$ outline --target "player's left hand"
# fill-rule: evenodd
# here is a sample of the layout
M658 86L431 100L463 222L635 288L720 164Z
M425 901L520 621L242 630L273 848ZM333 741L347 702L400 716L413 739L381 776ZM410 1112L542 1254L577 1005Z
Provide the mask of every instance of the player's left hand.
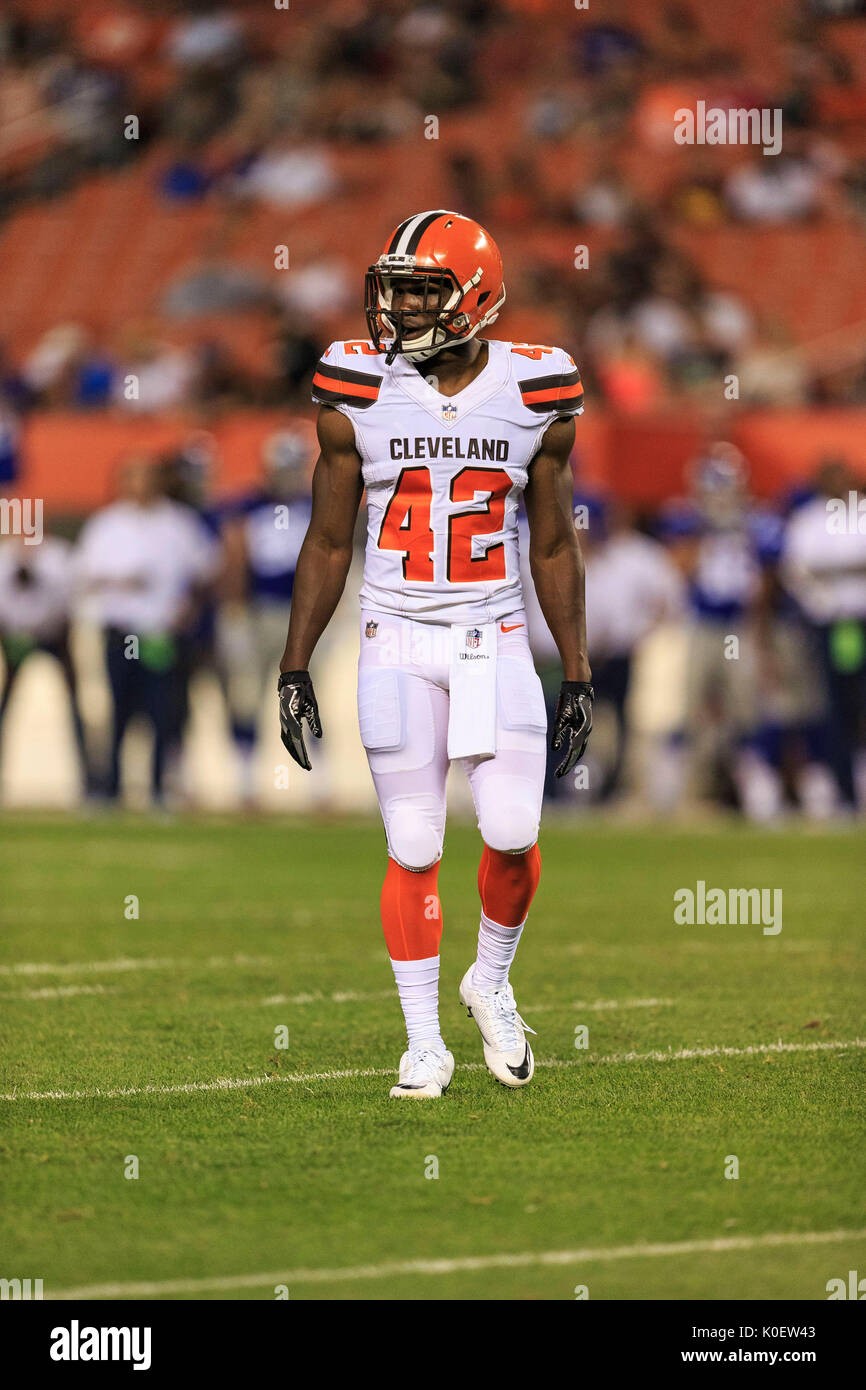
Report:
M306 719L312 733L318 738L323 737L319 713L311 678L308 671L292 671L280 674L278 685L280 712L281 738L284 745L296 762L307 771L312 769L303 736L303 720Z
M567 754L555 771L556 778L561 778L571 771L583 756L591 733L594 692L591 683L579 681L562 681L554 724L551 747L555 752L565 746Z

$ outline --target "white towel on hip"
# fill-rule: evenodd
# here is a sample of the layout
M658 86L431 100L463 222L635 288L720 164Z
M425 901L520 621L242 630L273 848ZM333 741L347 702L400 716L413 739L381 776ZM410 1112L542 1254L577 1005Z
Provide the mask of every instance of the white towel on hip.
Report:
M451 651L449 677L450 689L450 708L448 730L448 757L454 759L475 756L494 756L496 749L496 660L497 646L496 623L485 624L451 624Z

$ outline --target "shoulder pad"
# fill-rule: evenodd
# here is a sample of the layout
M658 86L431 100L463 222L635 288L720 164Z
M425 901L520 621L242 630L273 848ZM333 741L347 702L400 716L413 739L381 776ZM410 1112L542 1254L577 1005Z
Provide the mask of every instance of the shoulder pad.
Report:
M313 400L321 404L361 409L369 408L377 401L383 377L384 357L375 350L370 343L359 341L333 342L318 363L313 379L312 388Z
M536 415L579 415L583 412L584 394L579 372L573 358L561 348L516 344L511 344L511 352L521 359L517 375L517 381L523 405Z

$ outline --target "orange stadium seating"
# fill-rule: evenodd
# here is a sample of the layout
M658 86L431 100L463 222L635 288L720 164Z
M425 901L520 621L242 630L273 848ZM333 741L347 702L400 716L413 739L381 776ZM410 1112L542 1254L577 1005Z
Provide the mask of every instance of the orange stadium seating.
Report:
M117 171L90 175L72 190L46 201L25 203L0 225L0 287L4 342L13 360L22 360L52 325L75 321L112 343L127 324L144 321L176 344L219 338L249 375L266 372L267 321L252 312L169 322L159 312L167 284L213 249L275 283L274 247L288 244L293 269L330 255L344 259L358 287L358 305L315 325L323 339L360 333L361 276L388 228L418 206L449 205L453 190L447 157L471 149L496 174L515 151L529 154L548 197L561 203L599 163L593 141L570 139L529 148L524 123L526 104L544 82L546 58L562 41L562 6L549 0L506 0L530 27L492 32L479 69L484 100L446 115L439 141L417 137L371 146L337 142L328 147L342 187L334 201L289 214L270 206L209 197L193 203L170 203L159 190L159 177L172 155L168 143L155 142L134 162ZM795 343L808 344L866 321L866 269L863 228L850 214L800 225L760 228L727 223L700 229L675 224L665 227L671 241L695 262L710 287L736 290L760 319L779 324ZM555 340L570 331L555 303L539 305L521 293L522 270L534 261L569 267L576 243L591 245L591 266L600 265L612 234L557 217L524 219L517 212L495 228L509 268L510 303L501 330L517 340ZM29 457L49 496L59 506L92 505L105 492L110 458L124 442L128 425L55 416L28 425ZM771 84L783 74L783 42L798 12L791 0L731 0L725 8L725 33L735 34L744 68ZM840 21L829 26L830 42L849 62L854 79L849 89L832 88L825 97L835 140L851 155L866 154L866 49L861 22ZM126 33L133 95L143 104L160 97L173 78L161 50L169 18L157 5L134 10L139 26ZM674 142L656 148L636 117L629 135L616 142L616 160L637 193L658 204L681 163ZM659 436L658 448L648 447L642 423L616 424L616 446L626 452L616 475L634 497L642 494L641 469L628 461L634 439L657 460L654 487L677 486L681 438L691 439L697 424ZM808 462L798 439L816 450L822 443L811 430L752 428L745 419L739 427L752 441L768 479ZM76 8L75 31L83 51L110 65L118 12L114 0L85 0ZM252 44L264 52L284 41L283 32L260 6L238 5ZM586 420L585 450L589 472L609 473L611 432ZM651 37L663 20L662 0L651 0L642 7L620 7L630 27ZM29 13L68 18L69 6L59 0L29 0ZM75 468L56 477L60 431L65 431L67 457L76 459ZM254 454L244 445L233 468L240 478ZM317 23L338 10L338 4L325 0L315 7ZM17 158L31 158L46 137L38 132ZM662 75L646 99L670 97ZM853 437L833 415L832 437ZM707 0L693 0L689 8L706 19ZM742 152L720 151L723 169ZM0 162L13 157L0 141Z

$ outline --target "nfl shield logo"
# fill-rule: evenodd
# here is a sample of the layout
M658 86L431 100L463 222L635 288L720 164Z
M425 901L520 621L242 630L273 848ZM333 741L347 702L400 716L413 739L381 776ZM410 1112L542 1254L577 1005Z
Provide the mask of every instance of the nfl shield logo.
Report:
M476 628L472 628L466 632L466 646L470 648L477 648L481 645L482 635L480 630Z
M372 638L376 635L378 627L378 621L369 620L366 624L365 633L366 638Z
M442 417L444 422L450 423L456 420L458 411L455 404L450 402L442 406Z

